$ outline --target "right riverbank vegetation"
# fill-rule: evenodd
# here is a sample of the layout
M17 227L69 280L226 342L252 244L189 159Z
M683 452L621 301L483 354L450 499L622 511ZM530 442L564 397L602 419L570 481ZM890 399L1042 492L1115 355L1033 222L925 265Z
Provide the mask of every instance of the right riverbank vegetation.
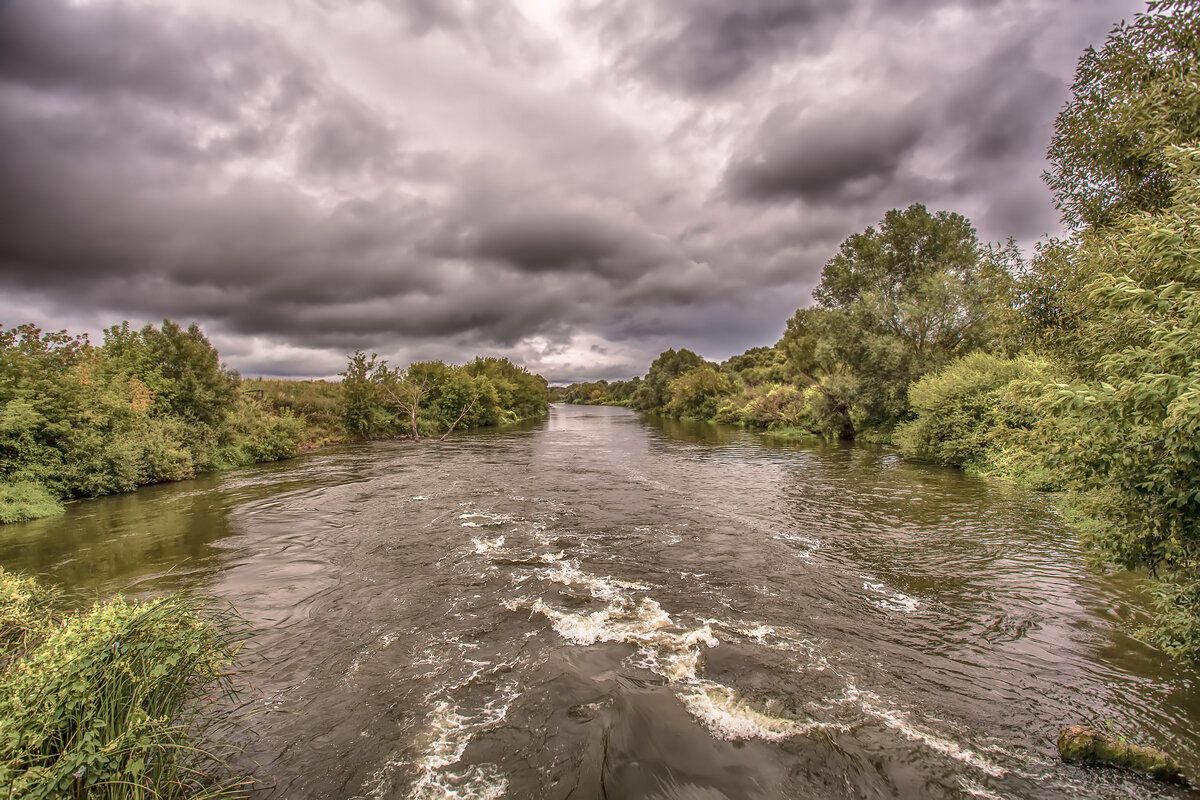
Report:
M666 415L744 425L786 435L888 442L908 458L949 465L1060 493L1062 509L1089 549L1104 564L1149 571L1156 615L1143 637L1175 655L1200 660L1200 7L1194 2L1153 2L1147 13L1114 30L1101 50L1087 50L1078 64L1072 97L1056 121L1046 177L1069 233L1045 242L1026 260L1012 243L984 246L965 217L916 205L887 212L880 224L847 238L825 266L811 307L796 311L776 345L757 347L717 365L686 349L665 351L634 380L577 384L553 390L558 402L617 404Z
M186 329L169 320L135 330L126 323L105 329L103 345L93 346L85 335L43 331L31 324L0 330L0 522L9 523L61 513L63 500L132 491L138 486L188 478L198 474L291 457L301 450L341 441L375 438L445 436L453 431L540 417L548 411L546 381L503 358L480 358L459 367L436 361L412 363L407 369L393 368L373 354L353 353L340 381L245 380L220 363L219 354L196 324Z

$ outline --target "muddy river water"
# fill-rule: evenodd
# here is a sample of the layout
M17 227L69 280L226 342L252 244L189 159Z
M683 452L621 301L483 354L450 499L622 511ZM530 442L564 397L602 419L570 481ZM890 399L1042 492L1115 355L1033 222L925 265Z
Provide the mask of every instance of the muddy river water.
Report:
M287 462L72 505L65 517L4 528L0 564L46 576L78 599L190 589L231 601L257 630L241 664L249 685L235 766L255 776L263 798L664 798L1108 798L1189 796L1133 776L1078 769L1059 762L1052 739L1064 723L1104 724L1170 750L1194 776L1200 773L1200 677L1126 635L1144 613L1134 580L1089 569L1045 497L950 470L903 463L887 449L779 442L733 429L644 419L625 409L555 406L547 420L519 429L455 435L444 443L379 442L328 449Z

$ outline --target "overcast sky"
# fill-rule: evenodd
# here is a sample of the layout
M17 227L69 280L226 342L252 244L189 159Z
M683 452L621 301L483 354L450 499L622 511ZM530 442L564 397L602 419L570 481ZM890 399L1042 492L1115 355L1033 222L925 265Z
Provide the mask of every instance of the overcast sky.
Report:
M792 311L807 304L822 267L846 236L913 202L966 214L986 241L1015 237L1026 247L1060 226L1041 176L1054 117L1066 100L1078 54L1145 5L1129 0L464 0L0 0L0 322L95 332L119 320L200 322L228 364L247 375L326 376L339 372L353 349L379 352L399 364L428 357L460 362L478 354L505 354L555 381L633 376L666 347L687 347L716 360L778 339Z

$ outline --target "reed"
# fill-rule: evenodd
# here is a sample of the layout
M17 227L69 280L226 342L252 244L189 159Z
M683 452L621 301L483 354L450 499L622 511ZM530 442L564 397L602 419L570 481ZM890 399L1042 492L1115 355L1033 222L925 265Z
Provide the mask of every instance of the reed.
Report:
M232 609L215 601L182 595L146 601L133 601L118 597L82 611L55 617L43 602L48 596L32 580L0 571L0 624L4 624L4 667L0 679L0 792L9 797L120 800L229 797L242 795L246 782L229 777L221 751L204 745L213 727L222 723L221 700L233 696L232 663L247 634L247 623Z

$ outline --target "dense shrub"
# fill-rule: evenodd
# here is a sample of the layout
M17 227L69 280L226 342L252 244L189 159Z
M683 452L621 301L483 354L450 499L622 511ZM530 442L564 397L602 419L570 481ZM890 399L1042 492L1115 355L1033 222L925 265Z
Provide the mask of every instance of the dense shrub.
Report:
M689 370L669 382L667 389L665 412L671 416L704 420L715 418L722 402L732 389L732 382L712 365L706 363Z
M51 492L39 483L27 480L9 484L0 483L0 523L12 523L52 516L63 512L63 506Z
M461 366L436 361L414 362L404 369L390 367L385 359L358 351L350 357L341 384L341 417L348 435L369 438L444 436L452 430L505 424L544 416L548 411L549 393L545 379L503 358L480 358Z
M1032 420L1019 404L1006 401L1010 384L1015 380L1040 378L1047 367L1024 357L1008 359L982 352L975 352L956 361L937 373L926 376L909 387L909 401L916 414L916 418L897 427L893 440L904 456L920 460L984 470L994 467L993 458L998 449L998 429L1027 426Z

